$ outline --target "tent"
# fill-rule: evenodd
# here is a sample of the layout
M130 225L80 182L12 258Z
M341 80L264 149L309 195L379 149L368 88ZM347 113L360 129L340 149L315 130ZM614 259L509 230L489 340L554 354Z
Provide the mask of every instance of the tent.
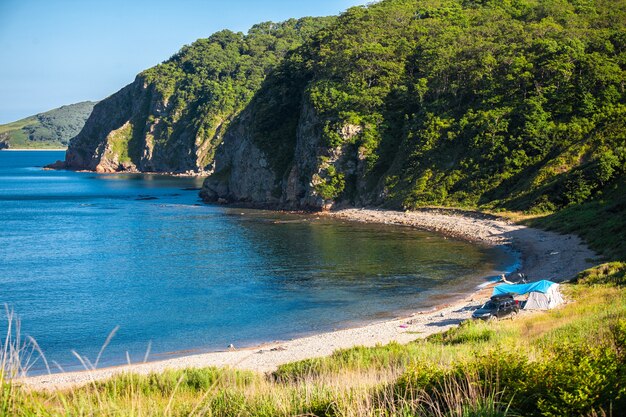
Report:
M529 294L524 309L528 310L533 309L551 309L563 303L563 299L560 293L558 284L547 280L540 281L526 284L503 284L495 287L492 296L503 295L512 293L520 295Z

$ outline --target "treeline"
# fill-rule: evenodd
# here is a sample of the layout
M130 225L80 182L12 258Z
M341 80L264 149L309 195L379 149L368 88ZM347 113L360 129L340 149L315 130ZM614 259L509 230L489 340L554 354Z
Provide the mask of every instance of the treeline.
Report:
M274 123L257 128L263 132L258 142L275 164L277 178L286 176L296 139L295 122L290 132L272 136L272 131L283 129L290 112L276 111L285 100L278 92L280 87L300 90L320 118L320 127L327 153L339 148L352 157L329 165L321 155L317 192L326 199L364 204L381 203L393 207L414 208L425 205L446 205L550 211L589 200L608 186L623 180L626 161L625 74L626 62L626 1L541 0L529 1L388 0L367 6L352 8L290 55L274 76L267 80L268 89L255 104ZM357 126L358 134L347 137L342 134L347 126ZM297 120L299 107L292 104L291 118ZM349 168L360 163L361 170Z
M204 168L212 163L215 149L220 142L231 121L249 102L267 76L282 60L287 52L299 46L314 33L334 19L330 18L315 18L291 19L280 23L266 22L255 25L246 34L227 30L220 31L205 39L200 39L182 49L167 61L140 74L146 83L153 85L164 106L161 112L152 111L148 116L144 126L135 131L135 140L143 144L146 134L154 137L156 145L165 147L175 159L176 151L172 148L182 148L183 153L201 143L206 150L198 162L199 167ZM176 171L177 162L174 158L169 165Z

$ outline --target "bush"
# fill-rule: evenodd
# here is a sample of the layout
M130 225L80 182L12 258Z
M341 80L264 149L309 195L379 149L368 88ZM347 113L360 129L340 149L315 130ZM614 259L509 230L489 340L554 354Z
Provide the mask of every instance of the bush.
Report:
M626 320L621 319L612 328L612 336L599 344L594 345L565 342L547 346L536 361L529 360L526 353L509 352L499 349L494 349L466 361L454 363L450 368L429 364L419 363L409 367L396 383L396 395L399 402L409 398L424 398L429 407L454 415L453 409L460 407L469 410L488 405L492 411L490 415L506 414L510 411L526 416L540 415L553 416L587 415L625 409L626 401Z
M626 284L626 262L608 262L588 269L579 273L576 278L576 282L580 284L589 285L608 284L622 286Z
M426 339L431 342L448 344L452 345L456 344L486 342L492 339L495 334L495 331L483 321L478 321L468 320L461 323L458 327L454 327L444 332L433 334Z
M626 390L624 377L626 370L623 356L612 346L608 345L594 346L565 343L554 347L554 357L545 359L533 369L534 392L537 397L536 406L541 415L550 416L577 415L589 415L595 412L600 414L612 410L623 410L626 405Z

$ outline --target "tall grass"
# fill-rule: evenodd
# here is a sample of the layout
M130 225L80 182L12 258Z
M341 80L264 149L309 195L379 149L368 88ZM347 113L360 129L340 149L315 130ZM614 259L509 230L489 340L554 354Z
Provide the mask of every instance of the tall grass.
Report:
M123 374L105 381L63 391L33 392L14 383L11 377L3 378L2 416L283 416L302 415L359 417L364 416L434 416L585 415L618 415L618 407L626 407L626 288L614 285L578 285L563 286L569 298L575 300L561 309L495 323L470 322L436 336L404 345L393 343L372 348L359 347L337 351L329 357L302 361L282 366L271 375L231 369L191 369L146 375ZM24 364L12 354L5 353L6 362L11 375L23 374ZM17 340L14 326L9 345L3 344L4 352L26 352Z
M23 409L23 404L30 398L30 394L20 389L18 385L14 383L14 379L26 376L31 367L39 360L42 360L49 372L48 364L35 340L29 337L23 338L21 334L21 323L11 308L4 306L6 328L6 332L0 340L0 416L11 416L20 414Z

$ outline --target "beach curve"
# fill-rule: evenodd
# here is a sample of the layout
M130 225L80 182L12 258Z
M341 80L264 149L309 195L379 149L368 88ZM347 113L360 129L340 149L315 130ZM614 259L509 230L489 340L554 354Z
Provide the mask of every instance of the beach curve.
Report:
M392 342L405 343L445 330L458 324L469 317L473 308L489 296L490 288L483 288L453 303L443 305L431 311L414 313L408 316L348 329L322 333L287 341L270 343L259 346L237 350L197 354L158 361L103 368L94 370L51 374L24 378L15 381L24 386L38 390L68 389L96 381L104 380L119 374L129 372L141 374L157 373L170 369L178 369L208 367L230 367L261 372L272 372L280 365L300 360L331 355L335 350L361 346L373 346ZM520 253L522 262L520 271L528 275L531 280L548 279L559 282L573 278L578 272L591 266L591 259L598 257L577 236L561 234L527 227L496 217L479 213L444 209L403 212L375 209L343 209L324 213L325 216L347 221L378 223L407 226L438 233L455 238L493 246L506 245Z

